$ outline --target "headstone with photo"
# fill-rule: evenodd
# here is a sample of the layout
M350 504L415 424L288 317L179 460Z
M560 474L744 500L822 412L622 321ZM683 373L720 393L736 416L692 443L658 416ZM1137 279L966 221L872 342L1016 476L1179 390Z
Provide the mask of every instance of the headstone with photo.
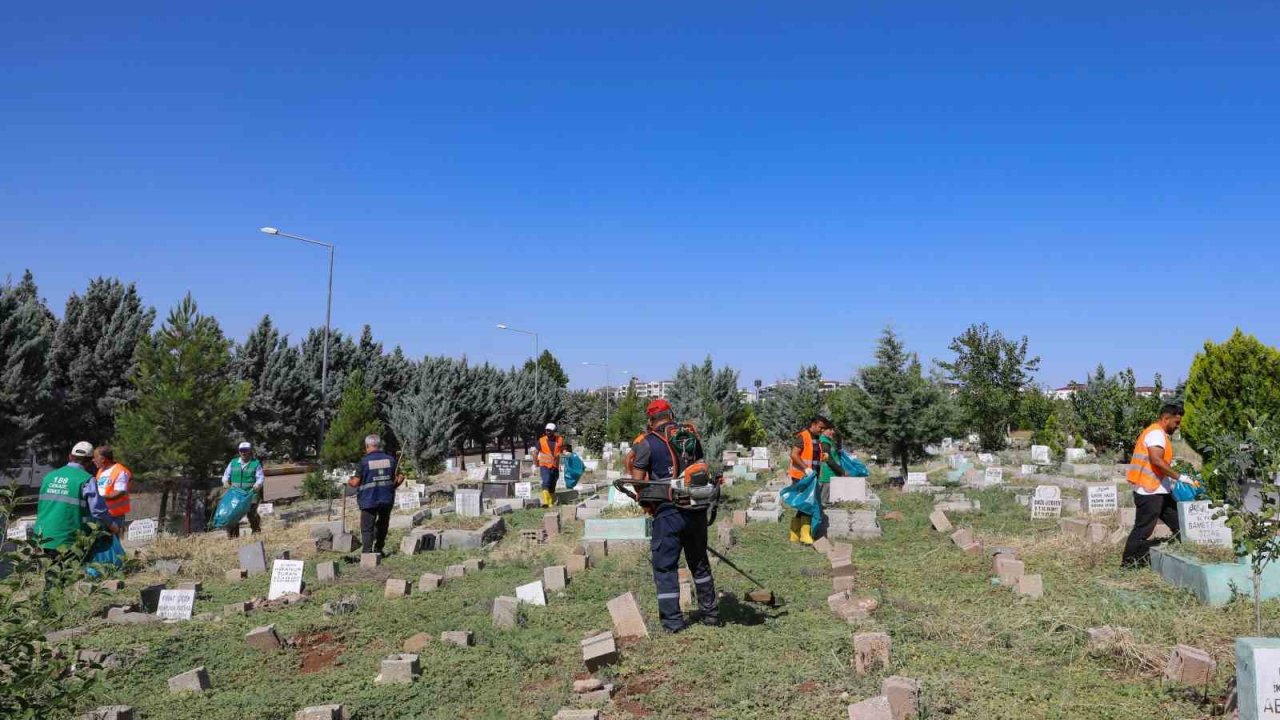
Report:
M1115 484L1111 483L1087 484L1086 489L1086 510L1088 514L1113 513L1118 510L1118 492Z
M155 616L165 620L190 620L192 616L196 593L195 589L163 589L160 593Z
M131 522L128 526L125 538L127 542L149 542L155 540L157 532L157 520L154 518L143 518Z
M278 559L273 561L268 596L268 600L274 600L286 594L296 594L301 592L303 576L304 560L282 560Z
M1051 464L1050 455L1050 450L1049 446L1041 445L1031 445L1031 456L1033 464L1040 465L1047 465Z
M1218 512L1217 508L1212 507L1210 501L1178 502L1179 521L1183 540L1194 544L1232 547L1232 532L1226 525L1226 517L1214 517Z

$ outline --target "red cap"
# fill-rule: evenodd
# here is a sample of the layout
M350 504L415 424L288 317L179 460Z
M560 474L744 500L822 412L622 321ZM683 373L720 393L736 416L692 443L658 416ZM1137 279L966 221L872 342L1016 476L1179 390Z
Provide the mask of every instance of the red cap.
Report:
M648 416L653 416L663 412L671 412L671 404L664 399L659 398L652 401L648 404L646 412Z

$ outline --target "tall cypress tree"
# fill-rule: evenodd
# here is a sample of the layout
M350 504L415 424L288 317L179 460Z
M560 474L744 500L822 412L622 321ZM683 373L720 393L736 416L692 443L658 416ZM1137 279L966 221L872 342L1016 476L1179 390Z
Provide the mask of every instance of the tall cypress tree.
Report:
M11 462L22 459L23 453L35 439L41 425L42 414L47 407L46 398L47 355L56 331L57 322L40 297L32 275L28 269L18 284L8 281L0 287L0 472L7 470Z
M238 346L235 358L236 377L250 385L248 400L237 414L235 425L237 436L251 440L259 450L272 457L303 458L317 440L309 433L318 410L318 396L313 394L309 379L303 371L300 349L289 346L287 339L274 326L269 316L264 316L242 345Z
M758 404L760 419L766 430L770 439L779 442L785 442L805 427L813 416L823 411L824 403L820 389L821 373L817 366L801 366L794 383L779 384Z

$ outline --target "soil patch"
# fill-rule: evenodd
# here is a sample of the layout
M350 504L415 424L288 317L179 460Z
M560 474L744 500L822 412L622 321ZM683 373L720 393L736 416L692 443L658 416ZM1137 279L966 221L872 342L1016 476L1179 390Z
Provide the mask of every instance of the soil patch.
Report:
M338 659L346 646L340 642L329 632L318 632L294 636L293 642L300 652L301 659L300 670L301 674L307 674L321 671L339 664Z

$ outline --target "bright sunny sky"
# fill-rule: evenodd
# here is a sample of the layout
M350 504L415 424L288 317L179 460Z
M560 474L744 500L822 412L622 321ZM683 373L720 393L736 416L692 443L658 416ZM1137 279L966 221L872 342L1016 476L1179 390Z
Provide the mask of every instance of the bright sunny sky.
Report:
M168 3L13 4L0 25L0 242L3 277L30 268L55 311L99 273L133 281L161 316L188 291L238 339L266 312L296 338L324 321L325 251L257 231L269 225L338 245L333 325L350 334L371 323L378 338L411 354L461 355L511 366L531 354L529 338L495 329L496 322L537 331L580 386L603 384L599 361L653 380L707 354L769 384L810 362L838 380L869 362L880 329L891 323L923 358L946 357L949 340L976 321L1031 340L1045 386L1081 378L1098 363L1177 381L1206 339L1224 340L1235 326L1279 344L1280 116L1280 10L1265 2L1174 2L1144 4L910 3L563 3L217 3L187 16Z

